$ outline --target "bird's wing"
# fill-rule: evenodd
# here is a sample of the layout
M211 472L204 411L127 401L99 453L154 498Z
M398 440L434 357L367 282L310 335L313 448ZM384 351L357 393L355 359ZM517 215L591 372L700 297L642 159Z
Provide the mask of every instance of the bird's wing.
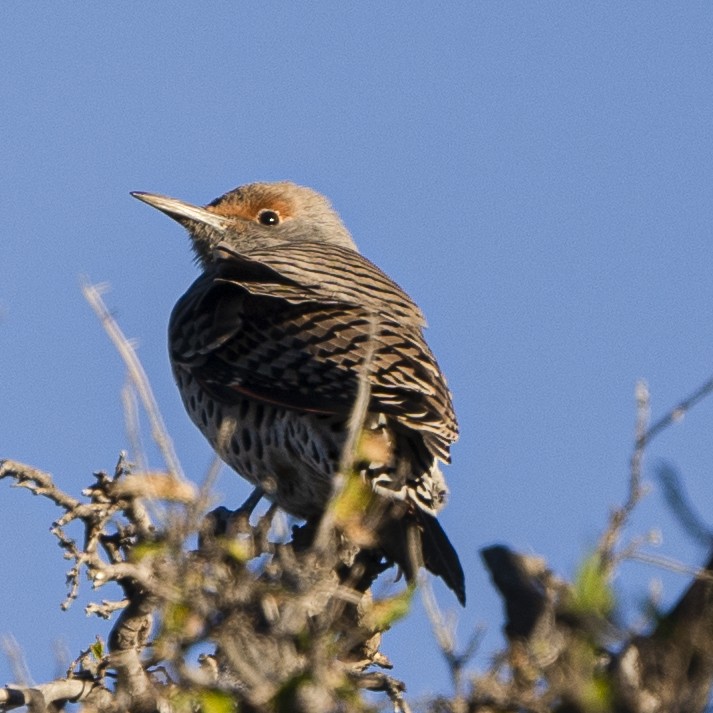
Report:
M188 370L219 400L229 403L240 395L304 411L348 415L352 409L371 340L373 349L369 371L372 408L390 415L404 425L421 432L431 453L447 461L449 446L458 433L449 392L437 364L422 336L423 317L413 302L380 271L375 278L371 264L361 258L348 274L333 270L328 273L309 251L298 251L292 245L290 262L271 251L270 262L224 250L177 304L170 321L169 336L173 364ZM369 290L368 278L379 287Z
M262 249L258 248L251 250L250 260L272 270L284 279L290 280L308 290L311 295L327 300L335 299L341 302L357 305L379 312L386 312L401 323L419 327L426 327L426 321L419 307L398 285L374 264L356 251L331 245L327 250L321 243L303 242L299 244L284 244ZM227 260L231 264L245 263L247 258L232 251L228 247L219 246Z

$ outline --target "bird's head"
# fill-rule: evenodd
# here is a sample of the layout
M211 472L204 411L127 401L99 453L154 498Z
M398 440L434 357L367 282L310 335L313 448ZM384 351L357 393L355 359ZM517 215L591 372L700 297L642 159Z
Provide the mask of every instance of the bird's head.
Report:
M183 225L189 232L194 249L200 262L205 265L210 263L214 248L221 242L227 243L238 252L249 256L252 249L269 247L292 242L315 242L357 250L348 231L326 198L314 190L288 182L273 183L253 183L232 190L203 207L160 195L133 191L133 196L163 212Z

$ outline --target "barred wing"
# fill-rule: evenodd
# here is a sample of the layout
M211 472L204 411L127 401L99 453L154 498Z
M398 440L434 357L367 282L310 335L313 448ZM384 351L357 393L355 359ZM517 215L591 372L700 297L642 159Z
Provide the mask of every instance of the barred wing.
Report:
M189 370L217 398L227 403L241 395L299 410L348 416L352 408L371 337L375 340L370 372L371 409L392 416L403 425L420 432L432 454L447 462L450 444L457 437L457 429L448 387L422 335L423 316L418 308L398 286L358 253L307 244L243 256L221 246L212 265L192 286L174 308L169 327L170 356L175 366Z

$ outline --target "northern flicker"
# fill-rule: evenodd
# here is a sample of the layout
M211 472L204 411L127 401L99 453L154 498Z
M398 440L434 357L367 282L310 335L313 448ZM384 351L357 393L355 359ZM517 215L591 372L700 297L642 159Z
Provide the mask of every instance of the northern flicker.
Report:
M464 575L458 556L436 518L448 492L438 463L449 462L450 445L457 438L457 425L448 386L421 332L426 324L420 309L400 287L360 253L345 226L326 198L310 189L287 182L249 184L230 191L203 208L160 195L136 192L131 195L172 217L187 229L202 273L175 306L169 322L169 352L174 375L188 414L225 462L289 514L308 520L321 516L331 495L361 377L369 379L369 400L363 428L378 444L370 461L354 464L384 507L374 536L386 558L399 564L411 580L420 564L444 579L463 605L465 601ZM408 537L417 536L417 561L409 554Z

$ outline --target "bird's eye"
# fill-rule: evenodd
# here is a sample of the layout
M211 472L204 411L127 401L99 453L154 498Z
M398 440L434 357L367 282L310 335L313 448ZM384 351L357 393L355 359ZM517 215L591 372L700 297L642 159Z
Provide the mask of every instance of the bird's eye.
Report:
M258 221L262 224L268 226L272 226L280 224L280 217L279 213L273 210L269 209L262 209L258 214Z

